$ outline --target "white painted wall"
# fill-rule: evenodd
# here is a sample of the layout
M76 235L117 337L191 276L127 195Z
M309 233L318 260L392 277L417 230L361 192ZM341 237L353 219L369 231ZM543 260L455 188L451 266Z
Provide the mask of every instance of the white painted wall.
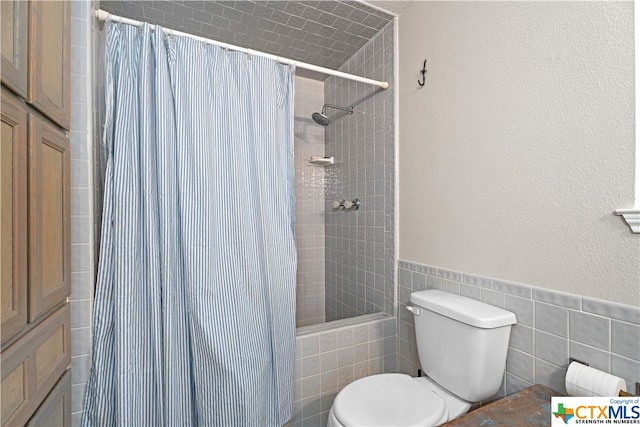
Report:
M634 204L634 49L633 6L632 2L413 2L400 14L399 35L400 134L399 151L399 259L632 305L640 305L640 239L613 210ZM426 85L419 89L417 82L424 59L428 59Z

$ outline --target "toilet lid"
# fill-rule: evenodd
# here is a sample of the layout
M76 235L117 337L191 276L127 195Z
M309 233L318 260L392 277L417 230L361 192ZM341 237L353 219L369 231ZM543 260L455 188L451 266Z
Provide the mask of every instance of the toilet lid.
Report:
M444 401L432 391L422 386L408 375L402 374L381 374L362 378L350 384L337 394L333 404L333 410L336 417L343 426L432 426L442 419L446 409Z

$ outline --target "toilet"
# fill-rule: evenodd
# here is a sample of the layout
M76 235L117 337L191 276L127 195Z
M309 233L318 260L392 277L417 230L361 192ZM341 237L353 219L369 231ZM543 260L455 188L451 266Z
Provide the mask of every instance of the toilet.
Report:
M327 427L384 426L437 426L465 414L474 402L479 402L493 397L500 389L505 368L511 325L516 324L516 317L513 313L476 300L437 290L428 290L412 293L410 299L412 304L406 308L414 314L416 340L421 368L427 376L414 378L408 375L391 373L368 376L352 382L338 393L329 412Z

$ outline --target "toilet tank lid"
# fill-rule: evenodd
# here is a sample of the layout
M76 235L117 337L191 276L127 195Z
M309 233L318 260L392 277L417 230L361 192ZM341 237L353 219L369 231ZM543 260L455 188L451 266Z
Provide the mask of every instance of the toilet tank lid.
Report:
M410 299L411 302L425 309L453 319L469 325L485 329L495 328L510 325L516 323L516 317L514 313L489 304L484 303L476 300L453 294L437 290L427 290L412 293Z

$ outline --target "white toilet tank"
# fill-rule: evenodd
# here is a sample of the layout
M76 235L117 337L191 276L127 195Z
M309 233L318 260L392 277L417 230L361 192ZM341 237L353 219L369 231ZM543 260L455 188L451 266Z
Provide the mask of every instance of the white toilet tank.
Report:
M450 392L469 402L478 402L494 396L501 386L504 372L511 327L517 321L514 313L476 300L437 290L427 290L411 293L410 301L419 308L419 315L414 309L415 330L419 357L422 369L431 379Z

